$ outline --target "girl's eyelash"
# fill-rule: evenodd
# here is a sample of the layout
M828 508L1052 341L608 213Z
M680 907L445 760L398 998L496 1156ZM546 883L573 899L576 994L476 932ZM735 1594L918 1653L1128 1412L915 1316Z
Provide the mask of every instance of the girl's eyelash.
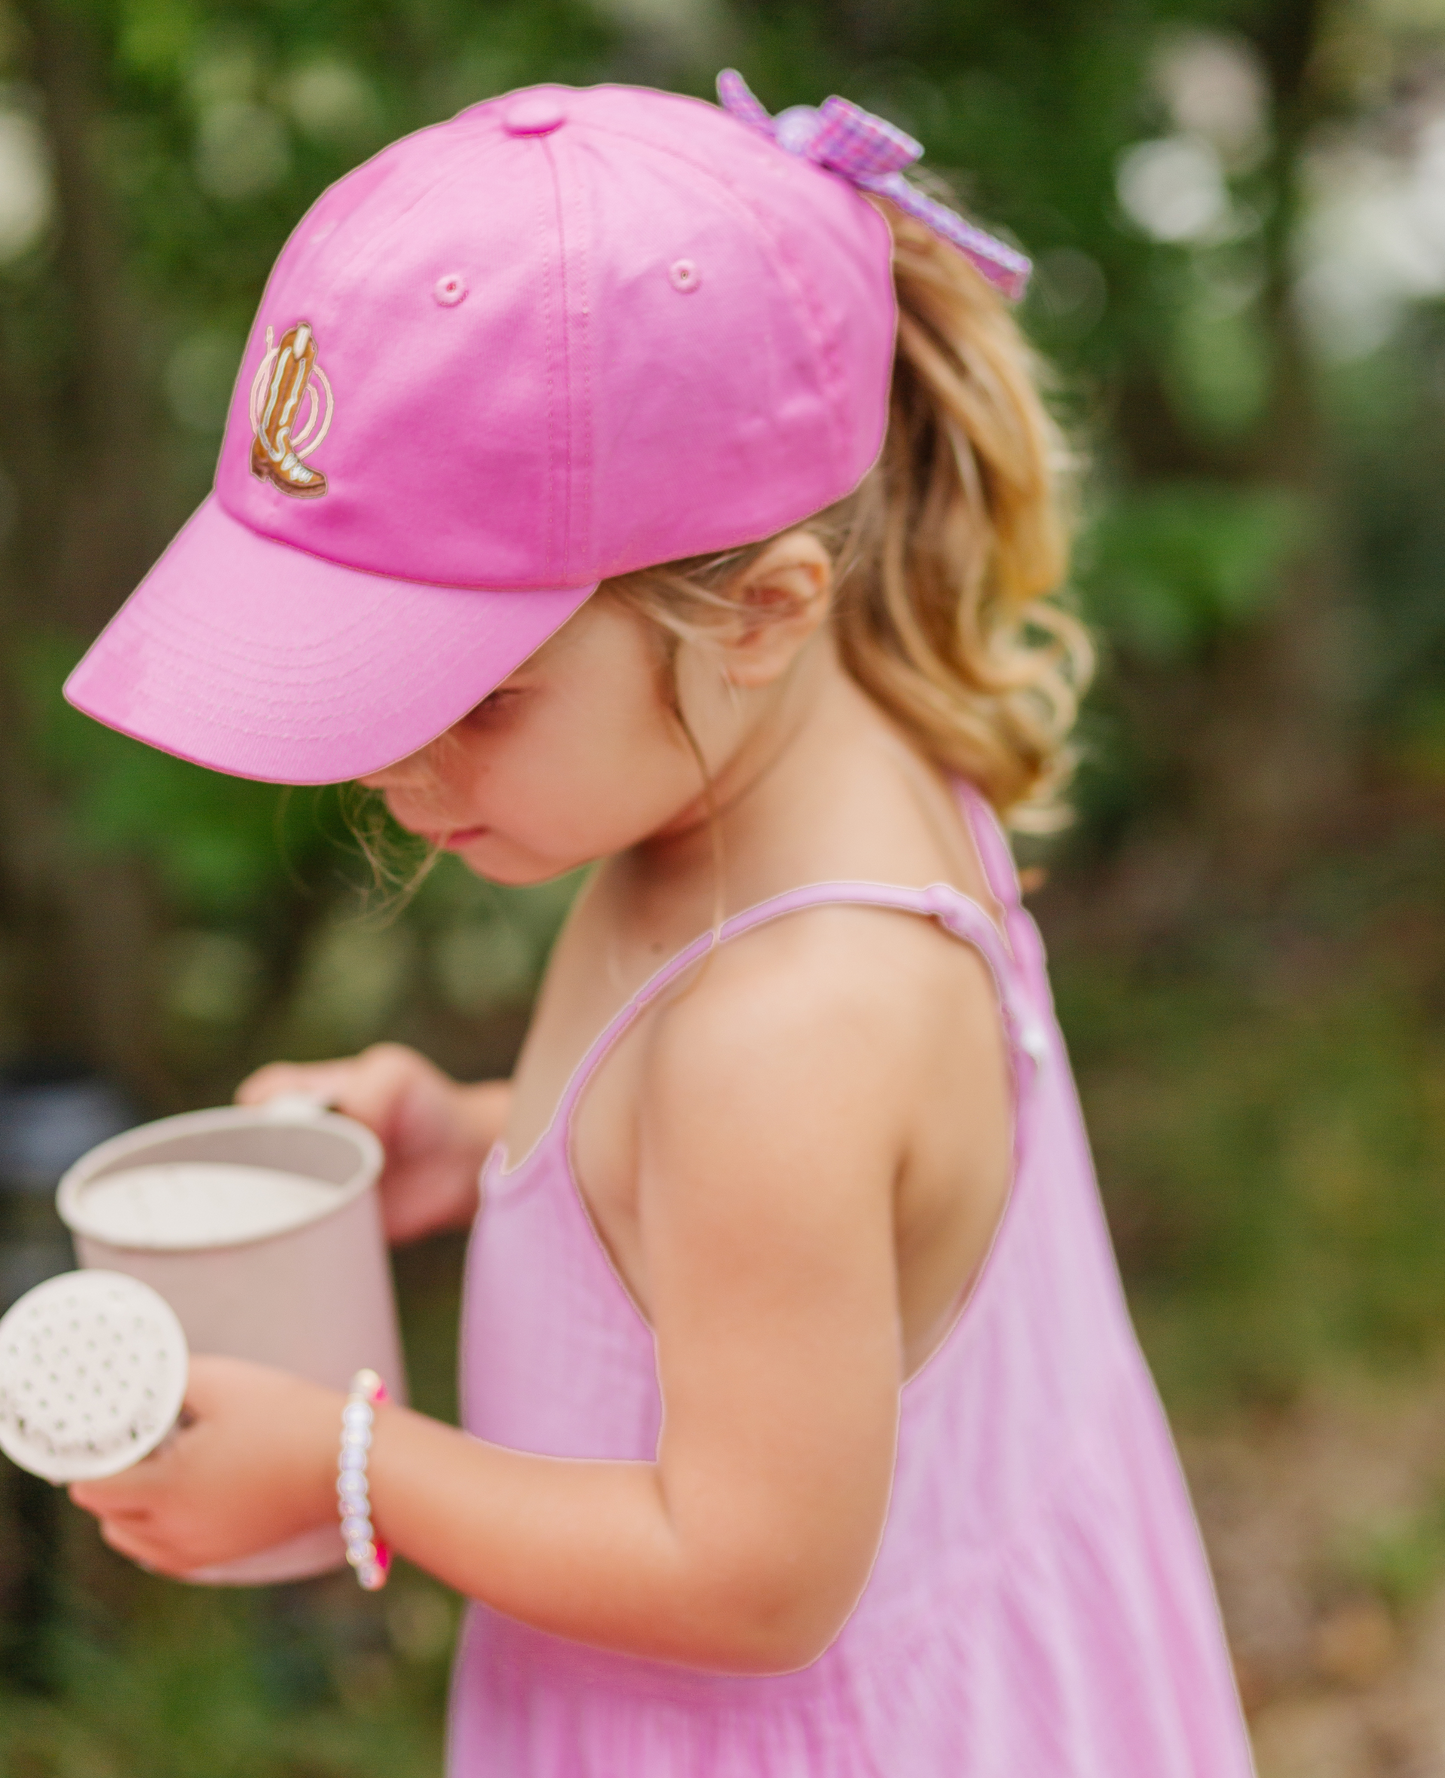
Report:
M469 714L476 715L496 710L505 702L518 695L518 688L499 687L478 703Z

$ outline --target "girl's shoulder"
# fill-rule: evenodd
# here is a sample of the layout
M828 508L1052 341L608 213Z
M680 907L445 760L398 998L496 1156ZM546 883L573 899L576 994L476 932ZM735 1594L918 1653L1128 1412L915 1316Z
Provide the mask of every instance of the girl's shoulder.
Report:
M693 1105L716 1092L717 1083L770 1077L780 1099L796 1108L804 1099L847 1102L852 1093L902 1108L914 1102L917 1087L958 1057L996 1040L998 1012L993 980L980 953L916 912L857 902L800 905L710 950L674 993L659 1005L642 1042L640 1092ZM862 1114L861 1099L848 1114Z

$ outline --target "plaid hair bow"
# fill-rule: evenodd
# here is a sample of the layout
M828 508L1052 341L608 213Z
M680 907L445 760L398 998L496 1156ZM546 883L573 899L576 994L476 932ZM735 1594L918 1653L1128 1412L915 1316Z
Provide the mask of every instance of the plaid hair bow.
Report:
M1022 297L1032 270L1029 259L915 188L903 176L903 169L922 157L923 147L904 131L836 94L826 99L820 107L794 106L772 117L752 93L739 73L729 68L718 75L717 88L722 107L739 120L771 138L779 147L839 174L864 191L883 196L960 249L990 282L1013 300Z

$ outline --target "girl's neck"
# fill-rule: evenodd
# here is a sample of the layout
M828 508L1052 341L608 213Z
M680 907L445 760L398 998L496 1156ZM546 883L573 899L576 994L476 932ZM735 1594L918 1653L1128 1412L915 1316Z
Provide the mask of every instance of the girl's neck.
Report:
M787 676L760 705L724 758L711 761L711 795L701 794L668 825L613 862L618 881L642 926L653 928L659 919L671 927L682 907L690 911L683 924L706 924L717 912L720 861L724 911L731 912L785 885L771 879L788 873L790 856L802 860L810 817L833 801L829 787L852 779L859 755L883 750L907 760L904 770L926 769L846 672L830 636L824 635L802 653Z

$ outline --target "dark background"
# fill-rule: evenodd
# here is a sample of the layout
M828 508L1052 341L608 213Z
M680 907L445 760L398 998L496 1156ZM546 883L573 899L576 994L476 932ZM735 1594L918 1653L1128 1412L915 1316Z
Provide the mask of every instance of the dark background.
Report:
M1056 368L1054 398L1087 467L1075 595L1100 636L1104 664L1085 719L1075 827L1027 856L1049 874L1036 896L1136 1318L1186 1447L1266 1774L1445 1773L1445 1457L1441 1354L1445 1349L1445 518L1445 0L863 0L767 5L738 0L311 0L0 0L0 1306L66 1259L45 1196L61 1166L107 1126L219 1100L260 1060L343 1053L384 1035L415 1043L467 1078L505 1068L569 887L510 894L443 865L404 908L375 895L334 793L283 792L208 775L105 732L61 705L62 677L207 488L243 340L268 267L298 215L324 186L393 137L519 83L627 79L707 93L717 67L735 62L772 110L839 91L914 131L978 217L1019 239L1039 263L1024 322ZM324 1775L435 1772L451 1603L407 1572L379 1602L331 1582L230 1599L144 1579L104 1552L79 1514L7 1468L0 1475L0 1774ZM401 1277L419 1398L446 1413L457 1250L443 1241L402 1256Z

